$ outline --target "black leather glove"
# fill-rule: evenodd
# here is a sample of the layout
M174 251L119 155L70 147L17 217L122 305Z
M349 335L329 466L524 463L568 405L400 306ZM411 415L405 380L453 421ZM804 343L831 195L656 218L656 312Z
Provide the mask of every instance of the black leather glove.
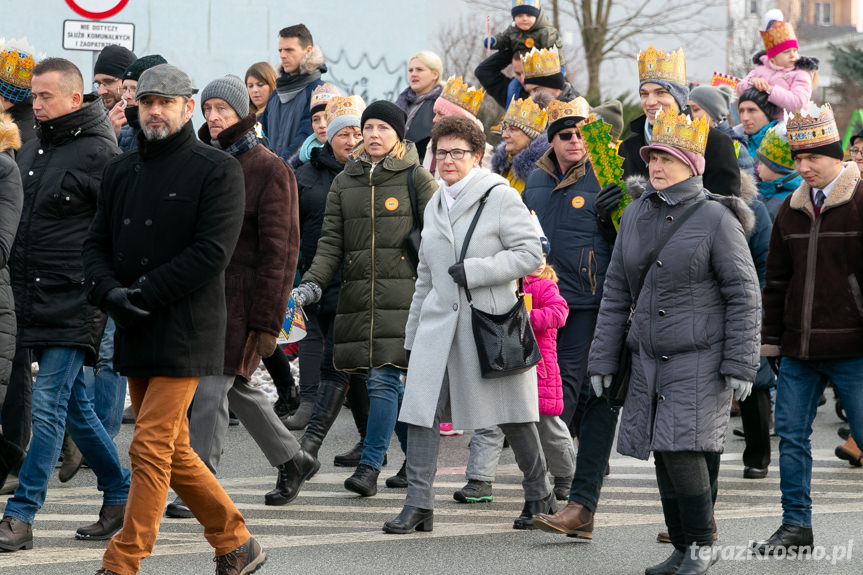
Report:
M448 268L448 272L451 276L454 282L461 287L465 288L467 287L467 283L464 265L463 261L453 265Z
M110 317L114 320L118 327L125 329L133 327L139 323L151 313L132 302L135 301L142 302L140 289L131 289L123 287L117 287L108 291L104 300L104 307Z
M780 368L781 360L781 356L770 356L766 357L767 361L775 375L778 376Z
M603 221L610 220L611 213L618 205L623 197L623 191L618 183L613 183L604 187L597 195L595 201L595 207L598 218Z

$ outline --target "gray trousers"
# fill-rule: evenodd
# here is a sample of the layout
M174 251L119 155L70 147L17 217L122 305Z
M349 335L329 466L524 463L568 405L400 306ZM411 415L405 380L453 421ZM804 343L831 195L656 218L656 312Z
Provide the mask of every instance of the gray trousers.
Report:
M233 411L260 448L270 464L275 467L292 459L300 449L298 441L279 419L272 408L266 394L260 389L252 386L243 378L230 375L201 377L192 404L189 426L190 445L212 472L216 475L219 464L228 427L229 409Z
M574 475L576 455L572 439L566 426L559 417L540 414L540 419L536 426L549 472L556 478L570 478ZM469 446L470 453L466 470L466 479L494 482L497 467L503 444L504 434L499 426L474 430Z
M408 445L406 457L406 470L408 485L405 505L426 509L434 509L434 497L433 484L437 468L437 460L440 441L439 426L443 412L448 411L449 395L449 379L445 376L441 389L434 421L430 428L413 425L408 425ZM511 445L518 465L524 476L522 483L526 501L544 500L551 492L551 486L547 478L537 427L533 422L499 424L500 429Z

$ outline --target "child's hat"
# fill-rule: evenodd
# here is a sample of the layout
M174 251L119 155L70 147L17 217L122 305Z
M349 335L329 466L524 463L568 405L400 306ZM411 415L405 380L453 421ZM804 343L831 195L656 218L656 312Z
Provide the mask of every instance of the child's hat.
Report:
M798 43L792 25L784 20L783 13L778 9L771 9L765 15L765 19L766 23L764 31L760 32L765 49L768 58L772 58L778 54L790 48L799 48Z
M511 14L513 18L520 14L524 14L536 17L538 17L540 13L540 0L512 0Z

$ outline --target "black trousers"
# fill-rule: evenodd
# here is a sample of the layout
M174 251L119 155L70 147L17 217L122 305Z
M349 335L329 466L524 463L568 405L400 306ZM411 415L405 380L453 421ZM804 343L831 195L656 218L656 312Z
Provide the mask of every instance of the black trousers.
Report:
M31 413L32 387L32 355L30 349L18 347L14 356L10 378L2 408L2 421L4 438L26 451L30 440L32 424Z
M744 466L762 469L769 466L771 459L770 428L770 388L758 388L753 390L749 397L739 403L745 441L745 446L742 459Z

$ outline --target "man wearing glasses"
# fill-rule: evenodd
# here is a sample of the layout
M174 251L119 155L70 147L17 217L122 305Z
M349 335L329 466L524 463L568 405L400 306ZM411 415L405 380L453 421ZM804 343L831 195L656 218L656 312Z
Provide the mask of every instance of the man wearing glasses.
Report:
M108 45L101 51L95 63L93 87L102 100L106 109L110 110L122 100L122 74L137 58L134 53L122 46L116 45Z
M848 150L849 158L856 163L859 170L863 175L863 129L862 129L851 138L851 146Z

